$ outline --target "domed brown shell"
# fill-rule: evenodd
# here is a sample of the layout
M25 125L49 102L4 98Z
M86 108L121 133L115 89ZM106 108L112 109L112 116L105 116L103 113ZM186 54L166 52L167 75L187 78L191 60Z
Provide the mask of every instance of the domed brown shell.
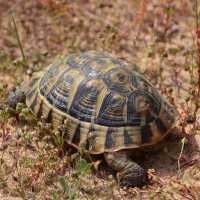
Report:
M85 144L85 149L90 149L91 153L111 152L123 149L136 148L143 146L152 145L163 139L166 134L171 128L175 120L175 111L173 107L163 99L153 85L149 83L144 76L137 72L136 67L132 64L122 59L117 58L107 53L90 51L83 53L70 55L61 61L57 61L41 72L36 73L29 85L29 88L26 97L26 103L34 114L39 118L44 117L48 123L51 123L56 130L65 122L67 128L64 133L66 141L70 144L78 148L81 144Z

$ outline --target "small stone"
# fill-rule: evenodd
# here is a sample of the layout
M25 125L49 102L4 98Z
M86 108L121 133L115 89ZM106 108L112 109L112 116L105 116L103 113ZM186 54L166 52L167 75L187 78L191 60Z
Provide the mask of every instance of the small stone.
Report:
M188 115L186 120L188 124L190 124L194 123L194 117L190 115Z

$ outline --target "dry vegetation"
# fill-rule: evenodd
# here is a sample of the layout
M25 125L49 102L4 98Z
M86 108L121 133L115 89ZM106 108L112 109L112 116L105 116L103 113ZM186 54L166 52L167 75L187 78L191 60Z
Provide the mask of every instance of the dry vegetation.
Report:
M38 0L34 1L18 0L0 0L0 132L0 199L49 199L53 200L64 199L189 199L200 199L200 117L199 113L200 101L200 58L200 43L196 40L200 32L196 32L200 14L195 1L152 0L128 1L115 0L111 1L95 0ZM120 188L112 170L106 164L101 156L92 157L83 149L78 152L65 144L62 137L49 133L48 127L42 122L37 122L25 105L19 104L16 110L9 109L6 101L8 93L23 81L29 80L32 72L40 70L56 59L62 58L65 54L82 51L91 50L107 51L137 64L140 69L167 99L177 108L178 114L176 126L166 140L165 148L160 152L153 154L141 155L138 159L142 166L149 170L149 179L142 188Z

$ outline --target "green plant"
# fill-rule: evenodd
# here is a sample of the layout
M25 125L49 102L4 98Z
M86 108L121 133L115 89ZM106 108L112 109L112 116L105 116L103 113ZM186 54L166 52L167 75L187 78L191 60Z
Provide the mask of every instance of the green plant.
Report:
M84 176L90 173L91 173L91 168L92 164L91 163L87 163L85 159L80 158L80 159L77 164L77 168L78 172L77 171L78 176Z
M64 192L68 192L69 188L68 183L66 182L65 178L61 176L59 179L60 184L62 187L64 191Z
M13 12L12 11L11 9L11 14L12 20L14 27L16 38L21 52L23 60L26 60L26 56L25 56L21 41L20 40L17 27Z
M178 168L178 175L180 172L180 160L182 156L185 144L189 141L184 137L185 138L182 138L181 142L182 144L180 154L177 160Z

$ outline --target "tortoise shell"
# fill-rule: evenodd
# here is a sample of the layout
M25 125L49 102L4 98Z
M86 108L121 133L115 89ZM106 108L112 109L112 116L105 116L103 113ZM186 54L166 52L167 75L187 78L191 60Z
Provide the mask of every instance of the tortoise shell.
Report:
M72 54L63 59L52 64L43 71L36 73L29 85L28 91L26 95L26 103L33 113L39 118L44 117L47 123L51 123L54 128L59 130L59 128L64 122L67 128L64 131L65 140L70 144L78 148L84 143L86 149L90 149L91 153L96 153L111 152L125 149L136 148L155 144L164 138L167 133L172 127L175 120L175 111L172 105L171 105L164 100L152 84L142 75L137 70L134 64L133 64L104 52L98 52L90 51L84 53L76 54Z

